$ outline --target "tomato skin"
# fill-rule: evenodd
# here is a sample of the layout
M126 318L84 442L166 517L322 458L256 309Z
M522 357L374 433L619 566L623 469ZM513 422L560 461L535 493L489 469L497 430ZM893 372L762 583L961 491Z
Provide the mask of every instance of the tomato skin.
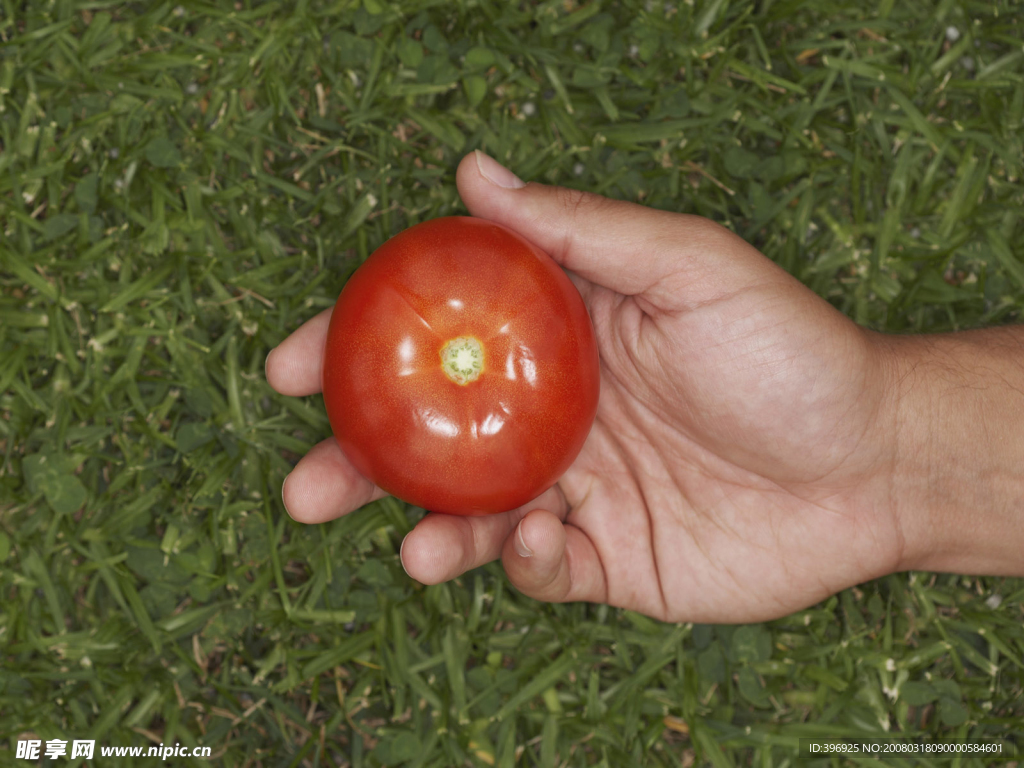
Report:
M392 495L432 511L463 515L490 514L514 509L549 489L575 460L593 424L599 393L598 351L587 309L574 285L550 256L502 225L470 217L447 217L422 222L394 236L375 251L346 283L333 310L326 343L322 379L324 399L333 432L347 458L361 474ZM447 341L464 337L476 338L483 346L483 369L478 379L462 386L443 372L441 354Z

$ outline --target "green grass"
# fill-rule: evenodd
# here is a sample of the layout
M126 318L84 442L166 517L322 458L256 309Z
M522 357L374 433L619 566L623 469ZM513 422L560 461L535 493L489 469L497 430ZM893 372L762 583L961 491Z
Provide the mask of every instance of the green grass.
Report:
M452 173L464 152L483 147L527 179L570 185L663 208L706 215L733 228L858 322L888 331L933 331L1017 321L1024 301L1022 146L1024 102L1024 5L1014 2L883 0L867 12L858 0L660 3L355 1L119 3L102 0L0 1L0 760L19 736L97 739L97 744L209 744L223 766L653 766L791 765L799 736L899 732L940 741L1024 738L1024 582L1006 579L900 574L866 584L786 619L752 626L666 625L606 606L538 604L515 593L494 563L446 585L424 588L404 576L396 547L422 512L387 499L327 525L306 527L290 522L279 501L280 482L295 459L329 432L321 400L275 396L262 377L265 354L306 318L331 305L350 272L386 237L420 220L462 211Z

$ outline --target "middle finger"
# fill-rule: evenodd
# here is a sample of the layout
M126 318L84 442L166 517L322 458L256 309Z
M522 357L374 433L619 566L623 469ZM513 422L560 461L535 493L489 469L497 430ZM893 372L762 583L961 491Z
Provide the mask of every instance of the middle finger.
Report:
M334 437L330 437L314 446L299 462L286 478L282 488L282 498L289 515L299 523L320 523L335 519L387 494L364 477L356 470L345 456Z

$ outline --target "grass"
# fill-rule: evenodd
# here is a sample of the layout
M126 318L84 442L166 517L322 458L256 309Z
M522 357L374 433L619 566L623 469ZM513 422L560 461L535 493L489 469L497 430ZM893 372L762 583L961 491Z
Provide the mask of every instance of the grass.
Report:
M264 355L302 321L332 304L350 271L388 236L419 220L462 211L452 174L462 153L483 147L523 176L709 217L730 226L858 322L884 331L934 331L1018 321L1024 299L1022 148L1024 101L1024 6L1016 2L883 0L869 10L858 0L533 3L409 0L127 3L104 0L0 1L0 755L20 737L96 739L98 745L169 743L209 745L222 766L783 766L792 764L800 736L899 733L949 742L1024 738L1024 582L920 573L884 577L779 621L747 626L667 625L603 606L538 604L514 592L494 563L446 585L424 588L405 577L395 552L420 513L389 498L327 525L306 527L290 522L279 501L280 481L298 456L329 433L321 401L278 398L263 380Z

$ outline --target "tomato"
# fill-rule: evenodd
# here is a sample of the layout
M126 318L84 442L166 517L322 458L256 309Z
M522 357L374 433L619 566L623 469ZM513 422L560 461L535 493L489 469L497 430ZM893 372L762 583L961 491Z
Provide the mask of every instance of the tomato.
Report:
M561 268L544 252L504 226L472 217L448 217L425 221L394 236L374 252L346 283L333 310L326 343L322 379L324 399L333 433L346 456L360 473L390 494L432 511L463 515L498 513L523 505L553 485L577 457L595 418L599 388L598 354L591 322L581 296Z

